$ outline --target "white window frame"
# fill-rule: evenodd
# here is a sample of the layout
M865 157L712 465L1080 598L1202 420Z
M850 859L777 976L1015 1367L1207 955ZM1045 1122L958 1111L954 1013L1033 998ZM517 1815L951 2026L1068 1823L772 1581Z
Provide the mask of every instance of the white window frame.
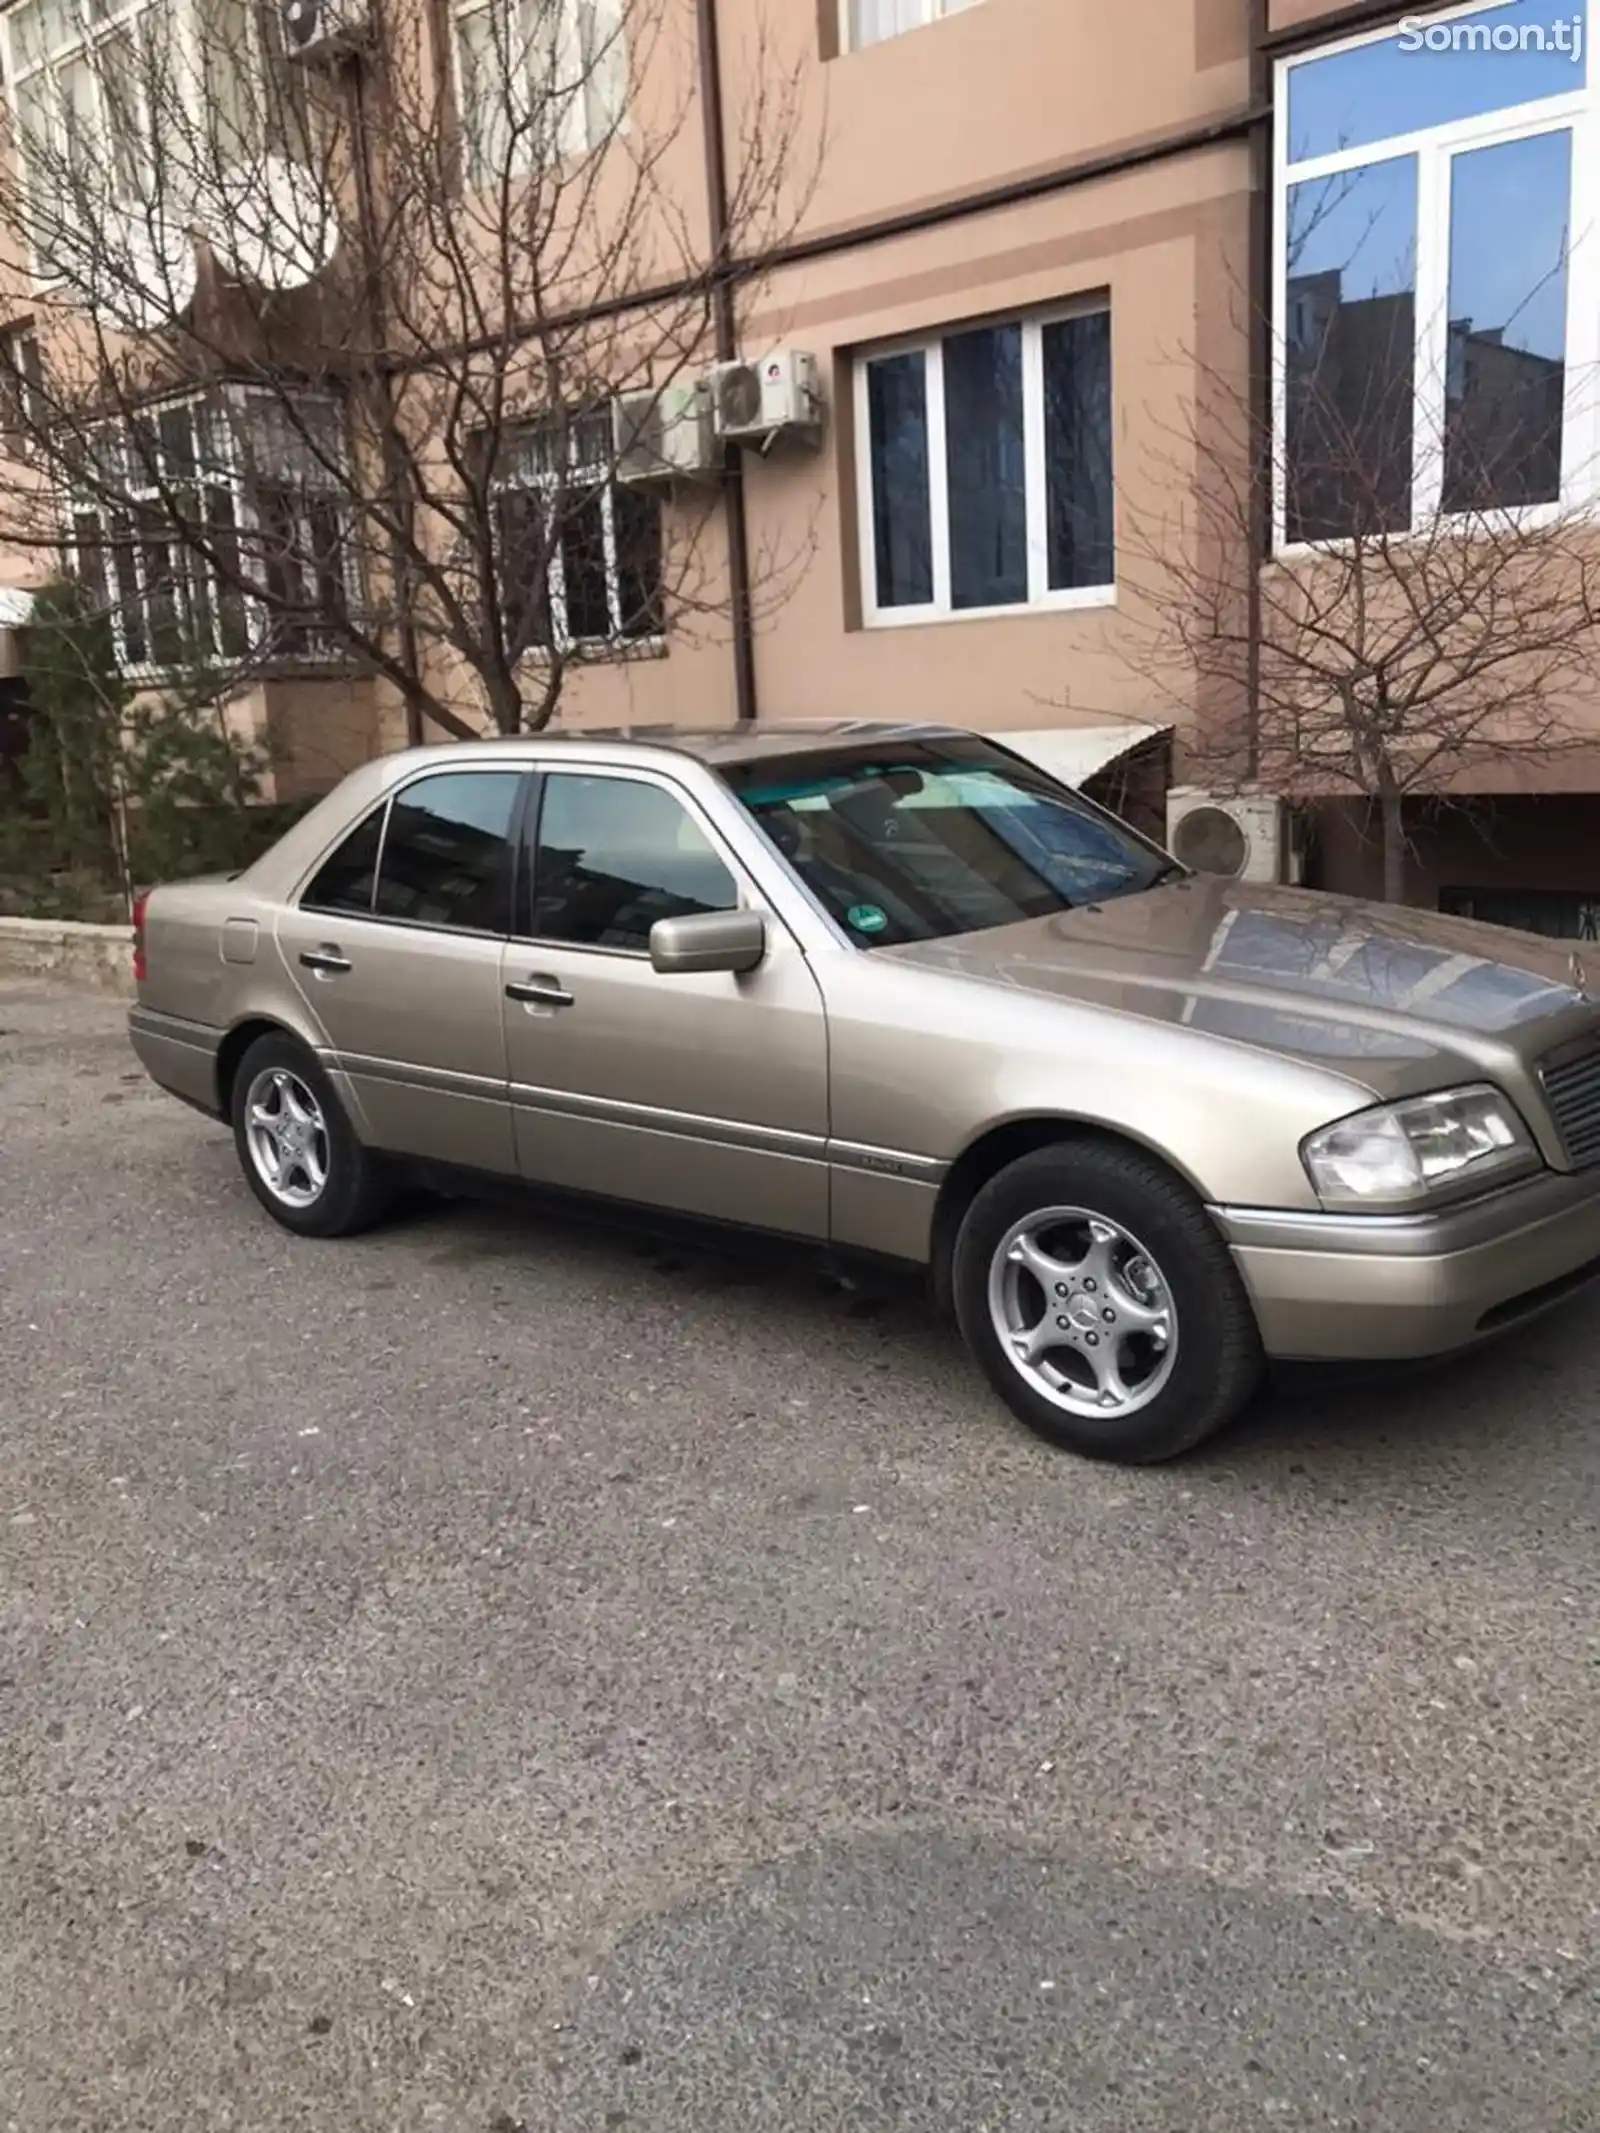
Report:
M1272 354L1272 532L1274 553L1289 559L1346 546L1338 537L1291 542L1287 537L1288 196L1292 187L1411 157L1417 174L1413 447L1410 536L1421 539L1452 518L1442 510L1449 315L1451 168L1455 156L1561 131L1571 135L1572 199L1568 220L1567 313L1562 450L1562 496L1557 503L1504 507L1505 524L1537 527L1600 501L1600 83L1599 0L1573 0L1585 10L1589 87L1294 161L1287 137L1291 77L1295 68L1396 38L1399 22L1299 51L1276 63L1274 91ZM1426 12L1428 25L1493 14L1502 0L1466 0L1466 4Z
M27 164L26 135L21 122L19 92L48 77L55 92L50 115L54 153L65 154L59 131L64 117L56 76L58 70L86 57L90 60L91 94L95 108L96 148L112 166L112 131L105 103L105 75L94 54L126 34L138 38L140 24L149 16L166 15L176 29L184 0L124 0L91 21L87 0L64 0L62 12L63 36L59 42L25 62L20 52L17 34L18 8L9 8L0 19L0 43L8 100L16 120L16 151L25 175ZM149 140L150 113L142 107L136 115L141 142Z
M1112 306L1103 296L1064 303L1043 311L953 325L858 350L853 363L857 496L863 622L869 628L909 627L928 623L1021 618L1038 612L1070 612L1116 605L1116 575L1105 586L1050 588L1043 338L1045 328L1074 318L1110 314ZM1028 595L1025 600L999 605L957 608L951 602L951 568L943 352L945 340L986 325L1021 325ZM883 607L878 602L872 447L868 373L873 362L906 354L924 356L929 472L930 527L934 599L928 603ZM1113 453L1115 449L1115 340L1112 336ZM1113 526L1113 570L1115 574L1115 530Z
M58 44L25 65L17 50L17 6L0 13L0 73L14 120L15 152L25 185L28 165L26 137L21 124L18 90L125 34L138 36L140 23L151 16L162 21L175 49L173 79L184 84L184 102L198 113L206 96L205 57L198 0L107 0L105 15L89 21L89 0L63 0L64 20L72 29ZM298 86L299 72L286 73L294 64L280 50L270 56L263 48L269 0L243 0L244 34L264 82L268 71L276 71L282 83ZM95 106L97 149L114 178L111 129L105 104L105 76L99 65L91 65L91 91ZM64 278L57 265L36 255L31 262L36 289L55 288ZM142 93L137 118L140 148L147 152L153 122ZM107 206L138 211L142 204L137 191L132 199L120 198L113 183ZM50 115L53 130L62 124L59 97ZM53 152L63 152L58 136Z
M546 161L551 164L593 152L613 136L627 131L630 96L629 59L622 0L452 0L450 15L451 63L469 190L482 190L502 180L531 172L538 159L534 127L524 127L502 169L478 170L481 135L474 127L462 26L472 19L498 14L518 17L515 34L521 42L523 73L532 81L538 40L535 34L536 16L552 8L558 13L552 55L558 68L574 60L579 76L557 118L556 137ZM609 107L597 115L596 102L604 96ZM511 27L507 27L507 53L513 52Z
M664 629L634 636L624 633L615 508L618 488L614 459L609 455L586 456L583 447L585 421L601 422L602 411L572 414L565 428L566 468L545 472L517 468L502 473L493 484L494 495L546 493L558 499L559 510L591 488L599 491L602 516L605 578L610 631L606 637L574 637L569 630L563 542L559 537L550 540L547 516L547 594L554 656L564 658L622 659L660 654L666 644ZM552 648L534 643L524 648L519 659L535 665L551 660ZM538 421L516 427L531 435L543 427ZM603 410L603 420L610 425L610 405Z
M41 342L32 323L19 323L0 330L0 448L23 460L35 455L40 431L48 424L48 409Z
M104 542L112 515L136 515L143 502L154 508L153 536L161 541L162 485L226 490L231 498L234 536L239 541L246 574L255 574L249 540L262 529L251 474L238 447L253 397L274 410L277 398L231 383L216 393L189 393L144 405L129 414L153 424L176 410L191 410L197 446L195 474L144 474L143 462L130 457L128 478L120 490L129 511L121 513L115 500L89 493L69 499L65 510L67 555L82 567L75 520L90 513L99 521ZM300 651L271 644L273 632L281 619L260 598L224 587L212 565L175 535L168 544L183 556L189 576L203 579L211 620L211 644L195 648L201 667L252 664L267 654L270 667L300 668L343 663L346 656L336 645L314 643ZM114 563L109 546L101 548L109 620L119 673L136 684L154 684L177 670L155 658L130 656L123 593L123 571L131 572L137 609L147 647L153 640L151 617L158 589L147 580L144 544L137 539ZM224 600L237 600L243 611L245 647L240 654L229 654L223 642L222 615ZM357 561L347 522L340 562L346 600L354 607L361 591ZM308 414L319 408L330 418L343 450L343 412L336 395L308 392L302 400ZM345 494L334 469L319 477L314 466L303 475L306 486L336 498ZM119 419L104 426L111 438L127 431L130 422ZM207 443L216 451L214 462L205 457Z
M843 54L872 49L918 29L928 27L966 11L977 4L979 0L915 0L919 19L881 37L858 39L854 33L858 0L839 0L839 51Z

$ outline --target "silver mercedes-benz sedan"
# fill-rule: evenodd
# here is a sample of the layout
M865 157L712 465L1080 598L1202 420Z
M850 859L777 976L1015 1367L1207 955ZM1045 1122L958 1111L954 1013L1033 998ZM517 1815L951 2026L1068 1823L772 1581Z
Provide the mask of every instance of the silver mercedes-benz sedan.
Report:
M398 754L359 769L238 878L155 889L137 916L132 1042L157 1083L232 1125L246 1180L271 1216L305 1237L342 1236L376 1220L408 1177L467 1188L492 1179L779 1234L822 1250L924 1268L995 1388L1028 1426L1079 1453L1141 1463L1175 1456L1217 1430L1253 1393L1266 1358L1411 1358L1447 1353L1522 1321L1600 1272L1600 1005L1566 946L1424 914L1196 876L1070 789L983 737L935 727L843 726L552 735Z

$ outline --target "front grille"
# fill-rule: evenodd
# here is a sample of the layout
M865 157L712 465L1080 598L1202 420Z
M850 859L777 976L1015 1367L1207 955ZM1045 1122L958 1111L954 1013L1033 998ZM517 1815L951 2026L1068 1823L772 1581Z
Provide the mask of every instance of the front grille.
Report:
M1600 1048L1591 1044L1575 1057L1563 1051L1542 1065L1539 1076L1571 1167L1582 1170L1600 1163Z

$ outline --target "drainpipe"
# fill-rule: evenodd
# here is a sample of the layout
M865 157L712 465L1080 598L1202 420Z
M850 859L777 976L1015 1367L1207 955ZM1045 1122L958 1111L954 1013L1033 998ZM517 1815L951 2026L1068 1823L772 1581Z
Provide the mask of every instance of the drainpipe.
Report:
M1248 0L1249 101L1253 116L1249 134L1249 187L1246 267L1249 345L1249 445L1252 461L1249 491L1245 767L1247 778L1259 776L1261 755L1262 571L1271 555L1274 442L1272 433L1273 229L1273 61L1269 47L1269 0Z
M697 0L698 51L711 260L714 334L718 361L733 361L738 354L730 244L729 205L720 42L716 0ZM737 446L727 448L723 473L729 553L729 586L737 722L749 724L758 716L747 511L742 458Z
M383 403L384 436L383 449L387 472L394 486L393 504L412 524L410 497L398 494L403 477L391 442L396 418L395 382L384 358L386 349L384 293L379 276L376 182L362 58L353 54L346 73L358 207L367 272L363 274L363 292L375 361L376 385ZM398 624L402 659L411 675L419 675L420 648L412 612L412 574L401 536L390 542L390 571L399 609ZM407 692L404 705L408 746L420 746L425 738L420 704Z

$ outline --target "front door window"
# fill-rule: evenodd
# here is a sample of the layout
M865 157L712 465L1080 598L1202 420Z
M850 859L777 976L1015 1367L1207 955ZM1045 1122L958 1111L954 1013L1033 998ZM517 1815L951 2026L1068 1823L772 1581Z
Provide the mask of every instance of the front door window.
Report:
M659 920L738 908L737 882L683 802L661 786L649 782L601 775L555 775L548 780L541 809L531 931L537 939L577 946L646 953L652 928Z

